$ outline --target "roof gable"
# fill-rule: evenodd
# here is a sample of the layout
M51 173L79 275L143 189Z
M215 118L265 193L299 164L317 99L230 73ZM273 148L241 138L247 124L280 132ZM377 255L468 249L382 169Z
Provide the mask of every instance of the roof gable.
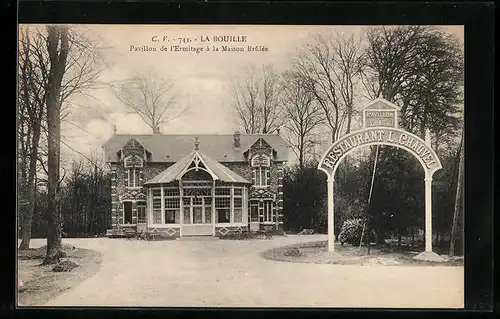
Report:
M379 97L369 102L369 103L362 107L362 110L368 109L379 110L394 110L399 111L400 107L397 105L385 99Z
M169 167L162 172L145 183L143 184L146 185L168 183L181 180L186 173L193 170L197 171L199 170L203 170L210 174L213 180L217 180L229 183L245 183L250 184L250 182L246 180L222 164L211 158L202 152L196 150L191 152L182 158L173 165Z

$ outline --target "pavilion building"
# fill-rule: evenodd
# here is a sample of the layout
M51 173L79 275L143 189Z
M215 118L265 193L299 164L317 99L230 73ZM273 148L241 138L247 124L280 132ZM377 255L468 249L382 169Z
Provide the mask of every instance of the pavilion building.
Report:
M195 236L218 236L245 230L257 230L269 226L278 229L282 228L283 178L283 168L289 156L289 145L279 134L241 134L237 132L232 135L125 135L115 134L103 145L105 160L111 165L112 215L112 225L114 229L134 228L172 237Z

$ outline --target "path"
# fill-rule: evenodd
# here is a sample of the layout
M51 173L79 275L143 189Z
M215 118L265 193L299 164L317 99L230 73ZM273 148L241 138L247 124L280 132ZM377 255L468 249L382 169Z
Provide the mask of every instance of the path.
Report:
M190 241L185 240L153 242L116 239L64 239L63 242L79 247L102 251L103 261L99 272L79 285L52 300L46 306L105 306L204 307L384 307L439 307L458 308L463 307L463 267L350 266L290 263L266 260L259 256L259 252L275 247L302 242L326 240L324 235L276 237L271 240L258 240L242 241L220 240ZM33 240L33 246L44 245L44 240Z

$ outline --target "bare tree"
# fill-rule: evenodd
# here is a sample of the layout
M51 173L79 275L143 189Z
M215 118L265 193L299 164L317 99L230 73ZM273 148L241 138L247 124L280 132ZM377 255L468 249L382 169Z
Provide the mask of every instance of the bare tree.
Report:
M47 90L47 98L46 102L47 106L48 146L48 214L47 253L43 263L48 264L58 263L62 253L61 248L61 218L58 203L59 186L60 144L61 137L60 132L61 96L62 83L68 58L69 48L68 26L47 26L47 46L50 62L49 76Z
M362 50L361 42L353 36L348 36L337 33L335 34L315 34L312 42L299 50L294 62L294 69L304 80L305 87L314 95L322 110L325 122L331 132L332 143L343 134L350 132L352 123L352 117L354 113L354 106L359 97L358 89L361 73Z
M19 168L20 178L19 183L20 197L23 205L20 206L20 216L22 239L19 249L28 249L31 237L31 229L33 214L35 207L36 189L37 161L41 132L42 119L44 114L45 107L44 86L46 82L46 75L44 71L45 61L39 48L44 48L40 38L36 37L32 40L28 29L20 31L20 36L21 40L19 52L19 75L18 126L19 158ZM33 52L37 58L31 57ZM36 49L34 52L32 47Z
M252 66L247 69L243 77L237 80L231 80L230 92L232 99L232 107L235 112L242 130L248 134L254 134L258 133L269 134L275 133L282 123L282 119L281 115L282 107L279 102L279 76L271 65L263 65L260 70Z
M285 127L292 137L288 140L292 146L292 150L298 158L300 169L303 169L306 159L306 155L310 153L316 144L313 134L314 130L323 122L322 111L317 102L313 94L309 92L304 84L304 80L300 75L289 72L284 74L283 96L282 101L285 112Z
M106 60L103 54L103 46L99 39L81 28L77 29L73 28L50 26L46 28L39 26L26 27L21 25L19 41L19 66L20 70L18 110L19 147L21 179L20 185L26 185L26 191L29 195L27 209L21 211L20 215L22 222L22 242L19 248L29 248L29 243L31 236L31 226L36 192L37 176L40 172L47 174L51 165L45 165L45 170L40 170L42 164L48 163L48 156L52 150L59 147L54 139L58 136L52 136L48 132L57 132L57 126L71 110L71 98L79 94L85 95L88 90L103 85L98 80L103 70L107 67ZM45 157L42 150L44 145L49 143L50 139L51 151L47 150ZM49 106L51 107L52 127L48 128ZM60 155L52 154L51 162L60 161ZM57 123L53 120L56 113L58 118ZM59 168L53 165L52 170ZM28 173L21 173L27 169Z
M114 85L113 91L118 100L134 112L139 115L144 122L152 129L152 134L161 134L161 126L182 115L188 107L179 109L177 103L179 95L175 90L175 85L173 81L158 74L155 70L150 69L145 71L139 72L135 76L128 80Z

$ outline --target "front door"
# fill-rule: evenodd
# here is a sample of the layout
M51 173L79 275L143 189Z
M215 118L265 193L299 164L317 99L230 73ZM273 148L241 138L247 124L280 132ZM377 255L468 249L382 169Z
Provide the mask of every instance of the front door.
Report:
M193 206L193 216L194 224L202 224L203 222L203 207L201 206Z
M184 222L181 227L182 227L182 236L198 236L213 235L212 218L212 214L211 197L186 196L183 198L184 214Z
M251 201L250 204L249 224L251 232L252 231L256 231L259 230L259 224L260 226L259 219L259 202L255 201Z
M123 202L124 216L123 224L132 224L132 202Z

